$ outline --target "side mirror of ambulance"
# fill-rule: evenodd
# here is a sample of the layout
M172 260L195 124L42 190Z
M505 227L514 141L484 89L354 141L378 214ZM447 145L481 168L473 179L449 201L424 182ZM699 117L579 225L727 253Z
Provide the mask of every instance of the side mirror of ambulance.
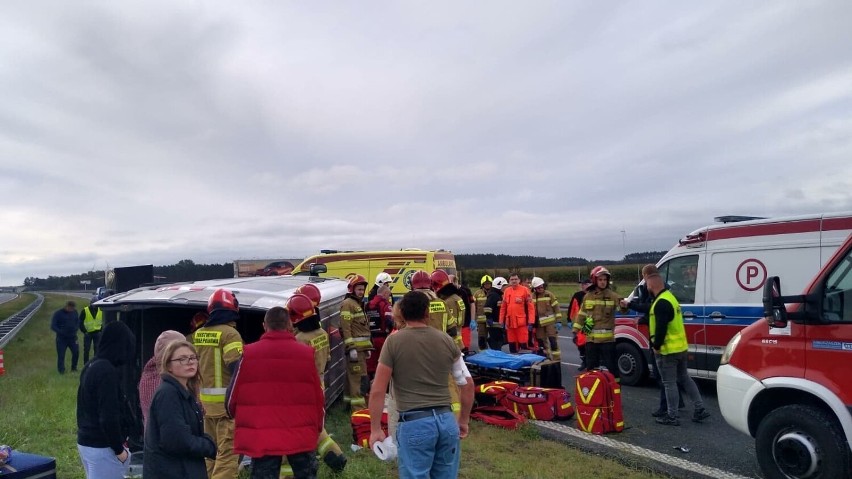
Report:
M763 292L763 315L770 328L785 328L788 322L788 318L785 305L782 300L780 284L780 278L776 276L767 278Z
M328 270L327 265L323 264L312 263L310 266L309 275L312 276L318 276L323 273L326 273Z

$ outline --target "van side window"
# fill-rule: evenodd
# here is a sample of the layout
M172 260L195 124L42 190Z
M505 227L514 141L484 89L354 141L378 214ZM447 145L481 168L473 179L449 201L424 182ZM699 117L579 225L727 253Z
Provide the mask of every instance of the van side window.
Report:
M823 320L830 322L852 322L852 252L850 252L835 268L829 275L825 285L823 304Z
M668 287L681 304L694 304L696 288L698 268L699 255L688 255L671 259L658 268Z

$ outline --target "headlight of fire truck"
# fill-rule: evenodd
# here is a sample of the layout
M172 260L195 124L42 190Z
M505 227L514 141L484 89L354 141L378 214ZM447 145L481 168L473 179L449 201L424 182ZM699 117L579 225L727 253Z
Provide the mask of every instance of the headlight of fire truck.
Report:
M724 352L721 358L721 364L727 364L734 352L741 338L741 334L738 332L729 342L726 347Z

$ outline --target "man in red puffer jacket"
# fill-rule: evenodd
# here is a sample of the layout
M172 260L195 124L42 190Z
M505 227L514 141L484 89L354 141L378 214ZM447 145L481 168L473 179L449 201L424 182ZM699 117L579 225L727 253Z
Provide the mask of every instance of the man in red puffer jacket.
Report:
M296 478L315 478L318 470L316 447L320 433L324 426L324 398L319 377L315 370L313 348L297 342L292 332L292 325L286 308L273 307L266 313L263 324L266 331L257 342L246 346L228 391L227 404L228 412L235 419L234 451L252 458L252 478L278 478L283 456L286 456Z

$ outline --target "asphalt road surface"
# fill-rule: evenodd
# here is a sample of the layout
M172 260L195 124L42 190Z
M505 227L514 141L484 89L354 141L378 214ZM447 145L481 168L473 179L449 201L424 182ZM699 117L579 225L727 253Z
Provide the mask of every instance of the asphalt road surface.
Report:
M707 409L713 415L700 424L691 422L692 406L688 399L684 398L687 407L681 411L681 426L663 426L657 424L650 413L659 407L659 389L650 381L645 385L637 387L626 386L622 388L623 408L626 428L621 434L611 434L606 437L706 466L717 468L737 475L762 478L756 458L753 438L736 431L725 422L719 410L714 381L696 380ZM578 374L577 368L580 362L579 355L569 333L564 327L559 342L562 351L563 373L563 384L573 396L574 377ZM685 447L690 450L686 454L674 448ZM476 336L474 332L472 341L475 350Z
M18 294L12 293L0 293L0 304L4 303L16 298ZM1 318L4 319L6 318Z

